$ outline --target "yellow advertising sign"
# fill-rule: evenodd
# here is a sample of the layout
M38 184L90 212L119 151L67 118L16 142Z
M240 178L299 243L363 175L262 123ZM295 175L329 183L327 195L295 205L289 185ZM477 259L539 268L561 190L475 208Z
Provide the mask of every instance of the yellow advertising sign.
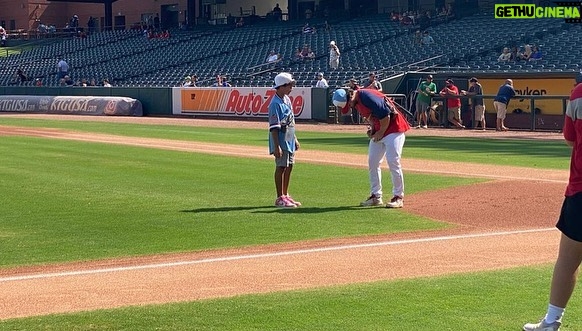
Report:
M574 85L574 81L570 78L557 78L553 79L513 79L514 87L518 95L545 95L549 96L556 95L570 95L572 89ZM562 99L541 99L535 101L535 108L538 108L540 114L549 115L563 115ZM505 79L478 79L483 88L483 94L488 95L496 95L500 86L504 84ZM508 113L513 113L516 109L520 109L523 113L531 113L530 104L530 99L516 97L509 102ZM493 99L484 99L487 113L496 113L493 104Z

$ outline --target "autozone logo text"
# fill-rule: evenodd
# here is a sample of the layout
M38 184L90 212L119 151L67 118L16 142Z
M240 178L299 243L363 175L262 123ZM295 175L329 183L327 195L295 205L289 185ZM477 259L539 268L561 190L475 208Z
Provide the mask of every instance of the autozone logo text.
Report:
M234 113L238 115L268 115L268 107L275 95L275 90L265 90L263 95L254 92L250 92L247 94L241 94L239 90L233 89L228 97L226 108L226 112ZM299 116L302 112L304 108L304 98L300 95L290 95L293 112L295 116Z

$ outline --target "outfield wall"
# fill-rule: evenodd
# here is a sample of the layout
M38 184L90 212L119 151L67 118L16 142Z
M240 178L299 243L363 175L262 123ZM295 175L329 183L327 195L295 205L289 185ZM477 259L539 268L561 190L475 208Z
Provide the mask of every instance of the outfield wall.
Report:
M132 98L141 101L144 116L163 116L182 115L202 117L207 116L266 118L267 114L266 108L274 94L274 90L270 88L176 88L142 87L138 88L116 87L109 88L101 87L58 87L11 86L7 87L0 87L0 95L39 96L89 96L122 97ZM294 112L299 119L306 120L327 121L329 107L331 102L328 89L316 88L298 88L293 89L291 96L294 107Z
M204 87L200 88L120 87L58 87L10 86L0 88L0 95L63 96L89 96L128 97L141 101L144 116L180 116L242 118L267 118L267 105L274 95L274 90L266 87L259 88L243 87L222 88ZM455 73L431 73L439 91L443 87L445 78L453 78L460 89L467 90L469 77L477 77L483 86L485 95L494 95L506 78L513 78L515 88L524 95L514 99L510 102L507 121L512 128L535 130L561 130L566 101L574 85L574 73L563 72L545 73L540 72L530 73L492 73L460 71ZM298 119L330 122L333 115L330 95L334 88L327 89L304 87L295 87L291 95L294 112ZM408 95L407 101L400 103L414 113L414 92L419 81L425 78L428 72L409 72L383 81L384 93ZM489 126L496 120L491 98L486 99L486 115ZM467 98L462 98L462 117L470 122L471 111L467 104Z

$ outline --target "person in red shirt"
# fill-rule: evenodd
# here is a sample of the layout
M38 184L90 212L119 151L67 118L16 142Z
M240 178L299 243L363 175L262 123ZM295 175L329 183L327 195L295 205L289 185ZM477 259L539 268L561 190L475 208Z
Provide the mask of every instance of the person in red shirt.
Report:
M522 329L526 331L547 330L559 330L564 311L572 294L576 284L579 267L582 262L582 223L580 222L582 213L582 72L576 78L576 86L572 91L566 111L563 129L563 135L567 144L572 147L570 166L570 177L565 192L565 196L556 227L562 232L559 247L559 251L552 278L549 302L546 315L539 323L527 323ZM581 329L581 325L572 328Z
M386 208L402 208L404 195L404 180L401 162L401 157L405 139L405 133L410 127L404 115L399 112L393 101L378 90L370 89L360 89L352 92L349 103L351 107L357 110L360 115L370 123L370 127L367 133L369 138L368 163L370 186L370 196L359 205L364 206L383 206L383 200L381 162L385 156L391 175L393 198L386 204Z
M463 129L466 127L462 123L460 118L461 112L461 102L460 98L448 97L446 100L448 111L448 120L459 129ZM461 95L458 88L454 85L454 81L450 78L445 81L446 85L440 92L440 95L444 97L451 96L456 96Z

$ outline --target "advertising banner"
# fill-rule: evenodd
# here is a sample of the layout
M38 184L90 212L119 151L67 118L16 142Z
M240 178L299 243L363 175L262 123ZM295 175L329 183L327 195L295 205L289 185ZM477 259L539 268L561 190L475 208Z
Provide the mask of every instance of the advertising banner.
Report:
M574 80L566 78L558 78L554 79L513 79L514 88L518 95L539 95L552 96L569 95L574 86ZM563 115L562 106L562 99L545 99L535 100L535 108L537 108L537 114L552 115ZM508 113L531 113L530 99L524 99L517 97L510 101L508 109ZM496 95L500 86L504 84L505 79L488 79L484 78L479 80L483 88L483 94ZM485 99L486 112L490 113L495 113L492 99Z
M219 87L217 88L173 88L173 114L177 115L198 114L204 114L216 116L261 117L268 117L268 107L273 97L275 97L275 90L270 88L232 87ZM311 119L311 88L293 88L290 97L295 117L301 119Z
M0 112L44 113L61 114L100 115L142 116L143 116L143 110L141 102L135 99L123 97L80 96L43 96L21 95L0 95Z

